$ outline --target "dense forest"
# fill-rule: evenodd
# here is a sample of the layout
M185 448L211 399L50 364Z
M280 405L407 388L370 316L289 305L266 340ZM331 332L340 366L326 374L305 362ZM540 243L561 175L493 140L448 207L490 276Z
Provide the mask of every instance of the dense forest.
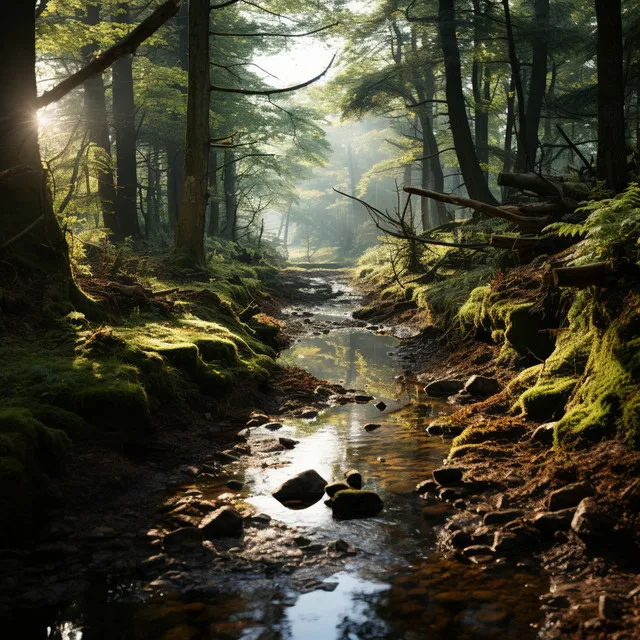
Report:
M250 639L640 638L640 117L640 1L630 0L24 0L6 6L0 28L0 616L8 637L74 639Z

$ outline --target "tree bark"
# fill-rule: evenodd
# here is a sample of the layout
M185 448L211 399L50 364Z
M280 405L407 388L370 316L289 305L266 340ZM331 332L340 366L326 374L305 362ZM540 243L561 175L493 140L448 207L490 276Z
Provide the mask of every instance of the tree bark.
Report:
M135 111L133 81L132 56L128 55L120 58L114 62L112 69L113 73L112 92L116 150L117 187L115 208L118 219L118 239L129 237L138 238L140 234L137 211L137 176ZM127 4L118 4L122 13L112 19L115 22L131 23Z
M237 235L237 188L236 165L233 151L225 149L224 158L223 182L225 205L225 210L226 222L224 230L224 237L235 242Z
M595 0L598 27L597 34L598 104L598 157L597 168L598 178L605 181L610 188L618 192L624 189L628 182L627 149L625 130L625 82L624 75L622 19L621 0Z
M90 140L94 146L94 152L96 156L94 164L98 188L98 194L104 227L115 237L119 237L118 224L118 218L115 210L116 198L116 192L112 162L111 145L109 134L105 91L103 77L101 73L90 78L84 82L84 99ZM100 19L100 4L88 4L86 10L86 16L85 21L87 25L94 26L98 24ZM97 50L96 46L92 44L84 47L82 51L83 57L86 61L90 60Z
M474 10L474 57L472 71L472 85L474 100L475 142L479 162L482 166L485 178L488 174L487 166L489 161L489 119L490 87L490 71L488 65L482 63L482 50L483 42L487 35L481 0L474 0L473 4Z
M496 200L490 191L479 163L468 120L462 84L461 63L456 31L455 6L455 0L439 0L439 11L438 20L440 40L445 62L446 92L450 121L455 148L467 191L472 199L478 200L492 204L496 204Z
M220 232L220 204L218 192L218 177L217 175L218 165L217 161L218 157L215 149L210 149L209 160L209 199L208 197L209 210L208 235L212 237L218 236Z
M205 265L204 239L208 177L208 161L210 145L209 104L210 99L209 42L209 0L190 0L189 9L189 69L187 121L183 175L183 190L176 234L175 254L195 266Z

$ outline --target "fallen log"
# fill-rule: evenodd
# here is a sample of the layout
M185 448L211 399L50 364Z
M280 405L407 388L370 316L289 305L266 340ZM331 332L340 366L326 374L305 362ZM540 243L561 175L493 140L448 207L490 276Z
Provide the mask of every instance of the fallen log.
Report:
M556 201L549 201L519 205L503 205L499 208L503 210L509 211L517 215L526 216L559 216L571 212L576 209L566 206L561 200L557 199Z
M556 286L584 289L590 286L595 286L606 287L611 286L615 283L618 276L622 275L621 271L614 268L611 262L607 261L588 265L573 267L563 267L551 270L553 281Z
M532 173L511 173L501 172L497 177L497 185L517 189L521 191L529 191L544 197L560 197L565 204L573 206L573 203L568 203L567 199L575 201L576 204L589 198L590 193L590 189L588 185L578 182L564 182L552 177L542 176Z
M540 217L534 216L530 217L519 215L508 210L464 197L421 189L416 187L404 187L404 191L410 194L428 198L438 201L463 207L471 208L490 217L496 217L516 224L523 229L530 230L539 230L551 223L553 220L550 216Z

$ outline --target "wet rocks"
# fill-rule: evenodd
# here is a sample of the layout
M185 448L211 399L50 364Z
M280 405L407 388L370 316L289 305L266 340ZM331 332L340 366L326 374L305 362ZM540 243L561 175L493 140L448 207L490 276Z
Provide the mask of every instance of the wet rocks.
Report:
M226 482L227 489L228 488L233 491L238 491L242 490L244 486L242 482L236 479L231 479Z
M246 424L247 427L253 427L260 426L269 422L271 420L267 415L258 413L252 413L249 420Z
M294 448L300 442L297 440L285 437L279 437L278 440L279 444L283 446L285 449L289 449L290 450Z
M374 423L368 423L363 426L363 429L368 432L372 432L380 428L381 426L380 424Z
M356 549L351 545L347 542L341 539L336 539L338 540L333 540L327 543L326 550L331 553L338 553L350 555L356 555Z
M576 506L585 498L593 495L593 489L589 484L582 482L571 484L552 492L549 496L548 503L549 511L558 511Z
M301 418L311 420L317 417L319 412L315 409L311 408L304 408L298 414Z
M363 485L363 480L360 472L354 469L352 469L345 472L345 479L347 484L352 488L357 489L361 489Z
M588 497L581 501L577 508L571 523L571 529L582 539L587 542L596 542L608 533L609 528L605 517L594 498Z
M347 519L373 517L382 511L384 507L383 501L375 492L365 490L351 489L337 492L334 496L331 503L334 517L342 519Z
M505 509L507 510L493 511L486 514L483 519L483 523L488 526L495 525L505 524L522 517L525 513L521 510L517 509Z
M275 431L280 429L284 426L283 425L282 423L274 422L270 422L263 425L264 427L265 428L271 431Z
M492 547L495 552L501 554L508 554L518 550L521 546L521 541L518 535L515 533L507 531L496 531L494 535L493 547Z
M472 375L467 381L464 386L464 391L473 396L489 397L499 392L500 390L500 383L494 378L486 377L478 375Z
M199 528L204 538L209 540L211 539L229 537L240 537L243 532L243 521L242 517L236 510L229 506L225 506L215 511L204 518L201 523Z
M465 469L460 467L443 467L433 471L432 474L435 481L442 486L450 486L459 484L462 480Z
M351 489L352 487L345 482L335 482L329 484L325 486L325 491L331 499L338 491Z
M456 549L462 550L468 547L472 546L473 542L472 536L464 531L460 530L455 532L451 536L450 541L452 546Z
M538 513L533 519L533 526L545 535L552 535L559 531L566 531L570 529L572 520L575 513L575 509L567 509L558 511Z
M202 544L203 536L202 530L196 527L183 527L166 534L162 542L164 548L168 551L184 550L200 548Z
M618 619L622 612L622 605L620 601L608 594L602 594L599 599L598 606L598 612L601 617L607 619Z
M432 397L447 397L455 394L462 390L465 384L464 381L452 379L443 379L432 382L423 388L426 394Z
M428 493L435 493L439 487L438 483L432 480L425 480L416 485L415 491L419 495L425 495Z
M307 470L296 475L285 482L271 494L282 503L297 501L304 503L314 503L321 499L325 491L325 487L328 483L314 470Z
M532 442L547 446L553 445L556 422L551 422L538 426L531 435Z

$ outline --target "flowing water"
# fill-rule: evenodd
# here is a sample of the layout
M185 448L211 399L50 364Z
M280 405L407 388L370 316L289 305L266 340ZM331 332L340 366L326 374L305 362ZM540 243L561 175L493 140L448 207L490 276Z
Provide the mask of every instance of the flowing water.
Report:
M361 389L388 405L382 413L372 404L346 404L325 410L314 420L287 420L278 434L300 440L295 449L278 454L279 464L264 466L249 457L234 465L233 475L245 483L243 498L260 511L287 525L299 527L322 540L343 539L359 551L337 570L302 568L295 572L315 576L315 588L296 590L291 584L262 575L229 575L228 589L216 597L171 595L136 604L118 601L113 585L94 586L40 636L76 640L91 638L135 639L244 638L250 639L335 640L450 638L535 638L540 617L538 596L544 589L544 579L527 569L502 565L474 565L446 559L436 551L436 533L451 512L451 506L420 500L412 490L447 456L448 443L426 435L425 427L433 417L449 410L446 404L428 400L417 387L407 387L398 378L403 368L395 353L400 343L396 338L360 328L339 328L327 334L301 338L282 355L283 362L301 367L321 379ZM352 467L362 472L366 488L378 492L386 506L377 518L337 522L323 500L305 509L290 510L271 497L272 489L299 471L315 468L327 481L338 480ZM357 302L348 291L325 307L312 309L318 319L339 323ZM257 428L250 434L249 444L274 435ZM361 427L369 421L382 424L371 434ZM207 488L215 496L225 490L220 482Z

